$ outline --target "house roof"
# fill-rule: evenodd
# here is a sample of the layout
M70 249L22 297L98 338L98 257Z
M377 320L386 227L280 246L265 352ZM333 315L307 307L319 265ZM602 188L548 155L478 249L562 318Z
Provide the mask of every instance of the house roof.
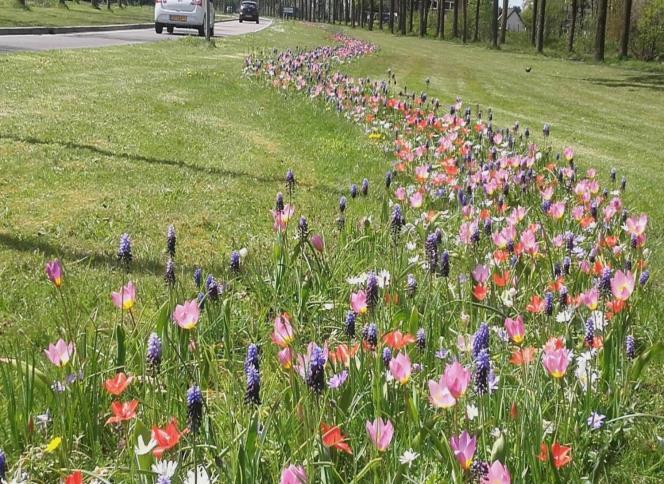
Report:
M512 7L508 9L508 14L507 19L508 19L514 15L516 15L521 22L522 23L525 25L522 18L519 13L518 10L513 7ZM500 16L499 14L499 20L500 20L502 16L502 12Z

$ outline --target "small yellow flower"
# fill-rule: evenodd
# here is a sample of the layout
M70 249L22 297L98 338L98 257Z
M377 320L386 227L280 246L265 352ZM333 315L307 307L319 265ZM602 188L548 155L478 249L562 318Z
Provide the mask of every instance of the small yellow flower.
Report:
M45 451L49 453L52 453L59 448L62 442L62 438L60 437L54 437L48 444L46 447Z

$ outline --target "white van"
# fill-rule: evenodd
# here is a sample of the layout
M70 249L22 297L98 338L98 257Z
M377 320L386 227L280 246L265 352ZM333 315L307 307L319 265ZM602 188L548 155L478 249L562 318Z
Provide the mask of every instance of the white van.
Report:
M205 36L205 21L208 21L211 36L214 36L214 23L215 15L213 2L208 0L208 7L209 17L206 19L204 0L155 0L155 11L154 16L156 33L161 34L165 26L168 33L173 33L175 27L180 28L197 29L200 36Z

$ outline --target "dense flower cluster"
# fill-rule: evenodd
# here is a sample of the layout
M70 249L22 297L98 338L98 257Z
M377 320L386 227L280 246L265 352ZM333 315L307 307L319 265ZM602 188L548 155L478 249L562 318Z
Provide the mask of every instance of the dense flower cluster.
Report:
M299 216L295 173L289 169L285 178L287 200L278 192L265 231L274 230L273 254L260 253L253 262L245 249L231 252L219 280L196 267L192 280L176 280L174 266L167 270L168 294L154 317L142 308L147 300L132 281L118 281L107 305L118 317L92 337L68 321L67 281L60 261L49 261L45 272L65 310L63 334L44 350L44 361L38 375L46 393L24 405L48 405L48 409L27 408L32 433L13 442L40 442L40 452L56 469L76 467L77 449L119 449L113 479L135 481L152 474L153 482L230 482L238 479L301 484L316 476L327 482L373 479L388 482L518 482L581 481L594 471L587 464L609 460L597 453L620 435L633 403L629 396L648 358L637 363L646 340L633 337L643 327L641 301L648 296L647 215L628 212L613 171L605 189L595 169L580 170L569 147L558 157L550 143L551 125L542 128L543 146L536 146L529 129L495 127L492 112L474 111L458 100L448 109L422 91L396 90L395 74L384 81L356 78L334 71L333 66L376 52L373 45L337 34L336 45L246 58L245 74L282 90L307 93L363 127L371 139L394 152L384 186L367 178L349 184L331 212L337 217L333 233L316 234L317 217ZM123 234L117 254L126 267L135 257L128 234ZM166 231L169 262L175 258L175 228ZM13 465L0 450L0 480ZM383 204L382 217L355 211L371 212L374 198ZM19 379L28 365L15 365ZM288 226L297 212L297 227Z

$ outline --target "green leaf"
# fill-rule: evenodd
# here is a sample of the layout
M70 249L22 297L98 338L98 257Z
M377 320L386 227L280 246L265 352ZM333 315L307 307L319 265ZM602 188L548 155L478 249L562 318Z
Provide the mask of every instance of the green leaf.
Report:
M501 462L504 462L503 455L504 457L505 443L505 438L503 433L501 433L497 440L494 443L491 450L491 457L490 461L492 462L496 460L501 460Z
M164 333L170 318L170 313L168 305L168 301L165 301L159 309L158 312L156 324L156 331L162 338L164 335Z
M365 476L375 467L383 460L379 457L375 458L366 464L362 470L357 474L351 482L351 484L362 482L362 478Z
M34 375L36 379L33 381L37 384L50 395L52 391L49 384L49 381L45 374L28 363L14 358L0 358L0 364L4 364L15 367L18 370L28 375Z
M126 355L126 337L124 328L120 325L116 325L116 342L117 346L116 367L120 369L124 368L125 361Z
M632 380L638 380L641 374L644 369L653 359L657 359L661 358L664 353L664 343L658 342L652 346L637 358L636 358L630 371L630 376Z

